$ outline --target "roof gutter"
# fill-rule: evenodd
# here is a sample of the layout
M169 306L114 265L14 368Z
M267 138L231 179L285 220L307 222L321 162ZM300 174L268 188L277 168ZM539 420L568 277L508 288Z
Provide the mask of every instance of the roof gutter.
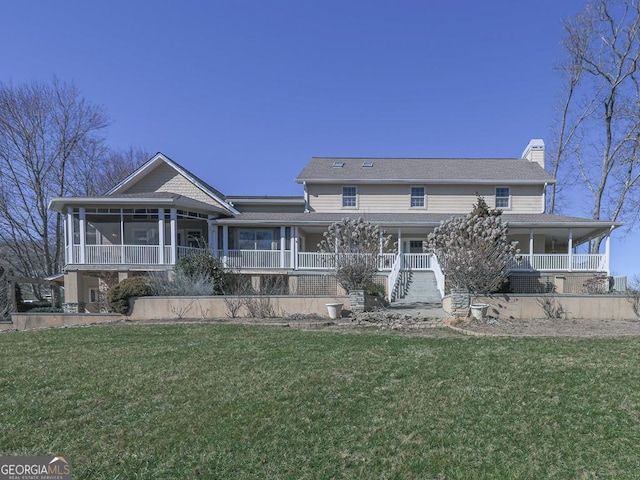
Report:
M548 180L544 181L540 180L494 179L421 179L417 178L415 179L400 179L384 180L384 184L409 184L424 183L428 185L438 184L443 185L463 184L484 185L508 184L513 185L539 185L543 183L546 185L556 183L555 180ZM380 184L381 179L353 179L349 178L331 179L303 179L297 178L296 182L305 185L307 182L315 184L343 184L347 183L352 184Z

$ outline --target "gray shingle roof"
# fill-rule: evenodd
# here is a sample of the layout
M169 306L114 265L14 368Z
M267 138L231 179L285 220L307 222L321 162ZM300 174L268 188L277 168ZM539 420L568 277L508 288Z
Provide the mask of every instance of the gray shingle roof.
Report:
M339 182L362 183L383 181L387 183L399 182L446 183L555 183L555 179L538 164L521 159L476 159L462 158L454 159L432 158L344 158L314 157L295 180L300 183L304 182L319 183ZM343 167L333 167L334 164L343 164ZM371 167L362 167L366 163L371 163Z
M180 194L169 192L147 192L143 193L123 194L115 194L91 196L56 197L52 198L49 204L49 208L61 212L65 206L79 206L112 205L114 206L126 204L131 208L135 208L137 203L141 208L151 206L160 207L168 205L185 208L191 208L206 212L211 212L222 213L226 215L232 214L227 209L187 197Z
M239 224L297 225L327 225L347 217L356 218L360 216L371 223L386 226L404 226L408 225L429 227L437 225L442 221L450 218L453 214L421 213L374 213L358 214L301 212L297 213L279 213L250 212L239 214L232 218L220 219L217 223L230 225ZM600 221L583 218L546 214L515 214L503 213L502 218L512 226L580 226L605 227L613 225L622 225L618 222Z

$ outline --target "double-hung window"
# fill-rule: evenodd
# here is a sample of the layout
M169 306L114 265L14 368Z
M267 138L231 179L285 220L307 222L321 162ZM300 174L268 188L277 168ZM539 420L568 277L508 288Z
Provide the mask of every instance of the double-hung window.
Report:
M510 187L497 187L495 191L495 208L511 208L510 201Z
M342 186L342 208L357 208L357 188L354 186Z
M410 192L410 208L424 208L426 204L425 199L425 187L411 187Z

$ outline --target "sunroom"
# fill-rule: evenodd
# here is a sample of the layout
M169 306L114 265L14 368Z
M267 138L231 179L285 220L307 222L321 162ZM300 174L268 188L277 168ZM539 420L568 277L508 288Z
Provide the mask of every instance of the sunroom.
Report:
M64 215L65 265L79 268L90 267L117 268L121 266L152 266L173 265L179 257L192 249L206 248L214 239L210 238L215 230L210 227L215 219L227 213L220 209L172 194L150 198L118 198L94 197L88 198L54 199L49 207Z

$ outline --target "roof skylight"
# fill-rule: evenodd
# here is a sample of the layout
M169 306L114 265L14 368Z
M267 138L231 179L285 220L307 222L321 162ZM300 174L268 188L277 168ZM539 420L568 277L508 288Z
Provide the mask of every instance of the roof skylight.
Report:
M362 163L362 167L366 167L368 168L373 167L373 162L371 161L365 161Z
M332 168L343 168L345 164L345 162L340 161L336 161L332 164Z

